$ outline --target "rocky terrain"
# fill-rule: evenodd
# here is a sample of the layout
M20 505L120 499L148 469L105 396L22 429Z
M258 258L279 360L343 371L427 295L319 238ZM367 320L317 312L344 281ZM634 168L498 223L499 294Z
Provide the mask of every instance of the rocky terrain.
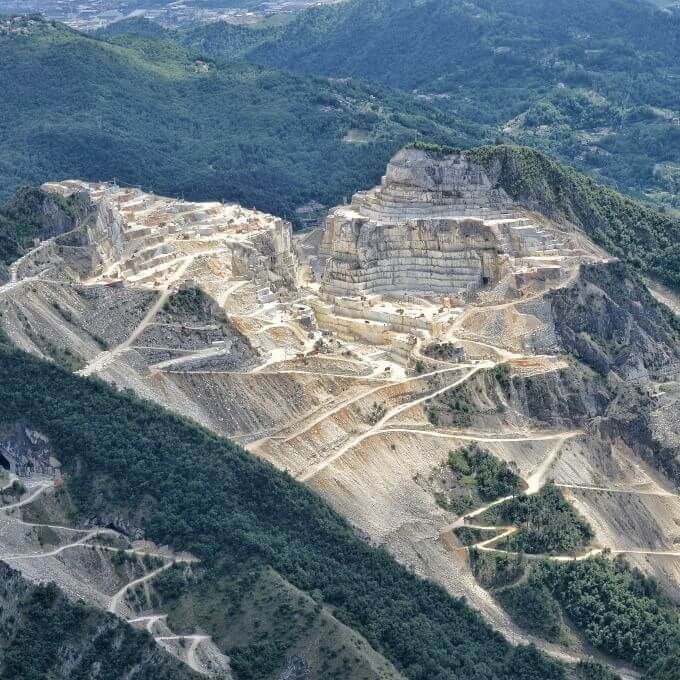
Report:
M349 206L336 208L329 218L321 250L322 254L333 254L324 271L324 291L335 296L363 293L397 293L421 291L446 295L470 292L499 279L511 271L517 258L534 258L531 264L535 270L540 264L542 276L559 276L561 243L532 220L519 215L505 192L493 186L485 173L471 164L460 154L445 155L434 165L426 151L405 150L399 153L390 162L380 187L356 194Z
M514 641L534 642L553 657L571 662L595 653L582 636L549 642L519 628L494 596L474 578L468 557L471 547L490 554L506 554L500 542L509 531L464 546L456 531L500 501L486 502L465 517L440 504L426 480L445 465L451 451L474 442L518 472L522 497L537 495L550 481L593 530L585 551L543 556L560 564L596 554L620 555L656 579L671 598L680 601L678 422L680 347L677 317L653 298L644 282L590 239L582 225L523 206L469 154L409 147L393 157L380 186L331 211L322 234L293 234L288 222L234 205L188 203L109 185L69 181L45 185L44 191L88 205L72 226L88 270L67 265L59 236L47 231L0 289L0 325L13 344L85 376L94 376L137 393L236 441L315 490L346 518L366 541L386 548L396 559L478 609L495 629ZM232 623L215 639L202 633L175 635L173 626L213 615L180 598L170 612L154 609L152 580L171 564L192 571L194 558L137 542L132 529L109 518L93 518L92 528L68 526L59 499L57 478L32 477L16 505L0 508L7 529L0 557L32 579L54 578L63 588L146 629L162 646L202 674L229 667L222 650L243 622ZM402 677L370 647L361 661L369 677ZM305 664L313 662L312 645L294 655L280 677L305 677ZM126 598L131 585L147 584L144 603ZM605 657L623 677L636 677L636 670ZM110 562L117 549L135 558L117 567ZM44 547L37 526L55 524ZM340 632L343 624L325 612L329 625Z

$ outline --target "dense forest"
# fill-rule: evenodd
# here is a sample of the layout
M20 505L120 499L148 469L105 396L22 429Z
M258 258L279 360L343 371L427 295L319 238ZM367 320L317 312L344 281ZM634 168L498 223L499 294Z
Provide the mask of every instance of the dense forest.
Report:
M680 611L660 591L655 582L645 578L640 572L630 569L624 561L598 558L559 565L548 563L539 565L536 580L545 583L566 614L596 647L649 671L650 678L672 678L663 671L671 656L677 664L680 647Z
M77 209L74 201L55 195L49 194L37 188L22 187L8 200L0 206L0 266L9 264L22 255L36 237L43 238L53 235L50 230L58 229L61 224L65 231L76 225Z
M333 206L356 190L377 183L390 156L403 144L423 136L466 145L483 137L476 125L466 127L431 105L377 86L298 75L268 67L243 64L219 65L185 50L175 42L131 36L112 44L84 36L55 22L14 19L15 32L0 33L0 89L13 95L0 99L0 196L8 196L17 186L73 177L90 180L116 180L161 193L203 200L230 200L294 219L294 209L313 199Z
M549 640L557 640L565 636L568 626L572 627L597 649L645 670L645 680L673 680L680 657L680 610L660 590L656 582L629 566L622 558L597 557L581 561L562 563L544 561L534 562L527 568L525 561L516 562L495 556L481 556L478 552L473 559L476 574L487 587L495 588L495 595L516 622L524 628Z
M491 501L501 497L517 493L521 490L522 484L516 468L512 469L504 462L500 460L474 442L468 445L449 452L448 460L443 469L446 488L435 490L435 497L439 505L458 515L463 514L486 501ZM474 542L474 530L468 529L464 536L459 536L465 542Z
M0 400L3 422L26 421L49 437L65 470L71 497L82 517L145 516L144 529L151 540L191 551L203 561L203 566L232 583L256 565L272 567L295 586L318 597L340 620L360 633L407 677L414 680L453 679L557 680L565 677L563 669L531 647L512 648L461 600L452 599L440 586L422 580L397 564L386 553L362 542L345 522L309 490L225 440L130 395L117 393L101 381L84 380L5 345L0 350ZM255 645L242 651L256 656L261 651Z
M552 484L547 484L536 494L515 497L489 509L479 517L482 521L492 525L515 525L520 530L513 534L502 544L497 546L516 552L534 554L565 553L573 553L585 547L593 535L592 530L585 520L579 517L568 502L564 498L560 490Z
M458 477L460 481L474 487L483 501L490 501L500 497L519 492L521 488L521 480L516 471L511 470L505 462L500 460L482 448L476 442L449 453L448 466Z

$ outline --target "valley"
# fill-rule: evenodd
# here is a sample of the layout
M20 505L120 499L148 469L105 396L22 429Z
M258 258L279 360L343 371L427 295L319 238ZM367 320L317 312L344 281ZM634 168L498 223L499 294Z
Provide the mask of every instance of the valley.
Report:
M408 92L416 101L429 104L467 121L491 126L496 142L523 144L557 158L604 184L677 215L680 150L680 101L678 97L678 4L611 0L554 0L549 5L539 0L504 0L499 3L395 0L357 0L309 8L274 26L265 21L253 27L238 27L222 22L179 30L166 36L208 57L224 61L244 60L326 77L363 79ZM109 32L153 34L153 26L120 24L109 27Z
M640 667L600 652L575 627L560 639L548 640L517 625L491 589L474 576L473 553L519 558L511 543L527 526L483 521L481 517L519 499L528 503L554 491L591 529L591 537L575 550L521 553L523 559L561 564L620 556L658 582L667 597L680 602L680 501L677 464L680 343L672 313L659 307L643 284L575 222L522 205L472 154L417 144L399 151L390 161L380 184L330 211L324 226L294 232L289 221L235 204L174 199L115 184L73 180L45 183L41 191L81 205L78 226L39 241L9 267L8 280L0 286L0 327L15 347L84 377L96 378L164 407L244 446L249 452L308 487L348 521L363 542L386 549L409 572L428 579L480 612L490 625L514 643L533 643L552 658L571 664L593 656L625 678L640 677ZM113 613L143 630L196 674L231 676L230 656L205 621L200 629L175 628L178 613L198 606L154 596L154 581L167 573L200 571L199 557L152 543L127 520L94 518L91 525L71 524L59 465L33 472L40 457L22 442L38 434L0 436L2 459L26 487L16 500L1 507L0 558L30 580L53 580L67 593ZM437 497L432 480L445 471L452 453L474 443L514 472L520 481L516 491L460 512ZM403 677L388 657L369 647L362 661L369 677ZM462 528L495 534L464 545L455 531ZM465 473L460 484L474 485L474 477Z

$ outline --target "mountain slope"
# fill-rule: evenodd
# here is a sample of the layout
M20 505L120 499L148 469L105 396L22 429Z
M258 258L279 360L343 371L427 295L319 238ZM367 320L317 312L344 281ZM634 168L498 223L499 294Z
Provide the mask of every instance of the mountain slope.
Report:
M219 66L199 59L174 43L131 37L116 45L86 37L56 23L7 18L0 25L0 89L11 94L0 103L0 133L4 141L0 157L0 185L4 194L19 185L72 176L140 184L171 195L232 200L291 217L294 208L314 199L328 204L377 179L387 158L400 144L422 135L465 144L468 137L452 118L431 107L387 91L349 82L332 82L249 65ZM351 130L358 130L363 143L350 143L345 137Z
M566 219L584 229L593 240L608 251L644 273L654 275L675 288L680 288L680 219L670 217L635 202L538 152L522 147L502 145L491 147L479 147L468 152L468 157L486 170L493 181L519 203L530 210L537 210L550 217Z
M327 337L313 349L301 322L268 323L269 306L258 305L255 284L223 266L239 227L209 204L184 205L191 222L166 235L162 227L177 214L177 202L111 187L91 187L92 201L104 201L103 214L127 213L99 224L95 242L105 259L102 277L66 275L59 247L68 234L32 250L3 289L2 322L14 342L74 370L83 367L122 388L128 387L212 428L211 434L139 401L10 350L0 356L0 432L33 431L46 435L66 473L66 492L74 505L73 528L113 526L121 533L188 552L142 588L134 588L112 608L130 620L167 615L162 624L174 635L209 638L239 678L278 678L280 669L302 658L318 677L348 680L447 677L513 677L510 663L528 678L560 677L557 668L524 647L513 660L500 638L442 590L415 578L413 571L462 596L507 637L544 643L510 625L492 594L473 581L464 550L450 529L459 512L441 507L426 480L447 461L455 439L479 438L491 455L513 463L528 488L539 492L549 475L568 490L558 504L563 520L538 528L540 534L561 536L575 522L566 499L592 524L595 546L576 540L563 549L641 551L645 571L660 578L660 587L677 593L677 577L663 565L676 564L674 498L641 473L649 463L675 480L677 384L672 381L680 350L671 320L622 266L586 238L612 221L622 233L639 231L643 250L659 249L666 234L652 211L632 212L629 201L524 148L487 147L462 153L422 144L397 154L385 175L388 191L362 193L349 208L355 216L361 198L390 196L381 215L415 208L415 197L467 197L468 212L502 199L504 214L524 215L518 226L542 238L542 246L524 245L528 265L544 260L553 276L524 281L531 268L522 266L465 303L444 337L464 343L470 361L450 363L421 353L421 368L388 364L397 377L383 380L384 365L365 362L375 349L346 346ZM135 217L135 230L162 241L191 286L135 288L154 265L146 259L122 285L109 285L119 256L107 239L119 239ZM64 524L48 511L57 494L50 488L21 520ZM286 471L276 474L218 435L260 439L250 449ZM647 667L673 662L671 649L660 647L641 662L625 650L618 657ZM290 480L295 474L351 521L362 539L314 496ZM280 310L297 310L300 292L279 288ZM612 649L587 622L577 631L602 651ZM61 195L85 195L84 184L72 182L45 187ZM616 637L629 639L636 615L615 621ZM547 645L546 651L580 659L587 649ZM607 611L607 580L591 590L598 608ZM214 218L223 226L208 241L195 231ZM467 169L457 186L441 184L451 167ZM219 338L233 347L210 365ZM630 483L640 498L608 493ZM524 626L517 598L506 607ZM368 545L383 545L406 569ZM534 546L534 550L561 551L565 543ZM501 243L495 247L521 255L520 247ZM171 633L156 629L157 641ZM129 205L145 207L131 216Z
M0 562L2 589L0 596L0 623L2 627L0 638L0 679L37 678L60 678L66 680L85 678L108 680L125 677L135 680L150 680L161 677L171 680L192 680L200 677L160 650L146 633L139 632L112 616L103 613L82 603L69 601L53 584L43 585L31 585L16 571Z
M561 680L564 671L529 647L512 648L460 600L454 600L441 588L416 577L386 555L355 538L351 528L313 494L281 473L249 456L241 449L150 404L117 393L103 383L86 381L6 346L0 349L0 388L5 423L22 418L48 436L65 469L68 488L79 516L103 520L112 516L128 518L132 526L140 524L150 540L189 550L200 558L211 579L236 585L269 565L295 586L320 597L339 620L355 629L409 678L456 677ZM265 654L276 653L276 636L264 650L256 644L241 651L253 664ZM246 592L238 586L234 596ZM251 677L272 677L259 673Z
M679 17L631 0L612 0L542 3L535 0L504 0L500 2L447 3L437 0L424 2L375 0L309 10L287 25L254 55L273 63L320 73L363 77L383 84L428 92L442 92L460 85L466 93L477 89L477 98L490 104L484 113L491 120L499 120L525 108L519 95L513 102L504 93L519 89L523 93L537 86L540 94L564 78L584 81L615 91L624 87L619 78L626 69L632 79L646 82L647 90L629 93L633 99L642 99L655 84L659 88L657 105L678 100L672 89L672 78L663 69L671 66L680 48L677 36ZM650 75L659 76L660 83L650 83ZM616 78L606 84L604 73ZM456 109L466 105L457 100ZM495 92L498 105L492 106Z

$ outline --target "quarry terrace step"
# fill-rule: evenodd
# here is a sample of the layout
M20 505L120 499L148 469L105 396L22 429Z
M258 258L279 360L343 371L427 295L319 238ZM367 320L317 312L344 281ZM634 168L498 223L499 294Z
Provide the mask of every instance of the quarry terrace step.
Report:
M479 201L472 197L442 197L438 200L434 200L432 196L428 196L416 195L408 198L401 196L397 196L393 197L385 195L376 196L372 195L366 195L353 201L352 205L363 206L399 207L418 206L428 209L435 209L442 206L457 206L481 209L493 208L497 210L504 209L509 209L513 207L502 201L491 200L489 201Z
M493 193L470 190L462 190L451 192L422 189L409 190L402 188L383 187L378 191L370 191L358 194L357 200L367 199L404 201L411 200L430 200L435 203L439 201L459 201L473 203L482 206L491 202L509 204L501 195Z
M496 282L509 274L519 258L531 256L551 257L559 254L561 245L549 230L532 218L501 189L493 185L483 171L460 159L431 155L422 150L407 149L398 153L390 162L380 186L354 195L350 204L330 211L320 252L323 260L322 291L343 294L414 290L446 293L459 289L469 289Z
M408 210L401 209L392 211L382 210L374 210L362 206L358 211L361 216L372 219L377 222L405 222L409 220L445 218L454 217L462 217L477 218L484 220L489 217L499 217L503 215L503 211L498 210L473 208L467 209L447 207L422 209L422 211L411 208ZM507 215L513 214L508 211Z
M472 192L445 193L432 191L416 190L409 192L401 190L395 191L386 188L378 192L372 191L360 193L355 196L352 203L357 204L364 202L369 203L400 204L404 205L410 202L432 204L430 205L457 203L484 207L489 205L513 207L511 203L499 196L492 194L480 194Z
M139 249L132 254L129 259L133 259L139 261L144 261L161 254L173 253L174 251L173 247L169 244L162 242L161 243L149 245Z
M139 250L151 247L157 247L161 245L165 242L165 235L162 233L142 234L142 233L132 235L128 232L124 232L124 236L126 243L126 248L128 251L132 248Z
M442 285L432 285L427 282L420 283L413 280L396 280L398 281L375 284L365 289L360 286L353 286L345 287L335 284L326 288L327 293L336 296L352 296L358 293L373 294L389 294L413 292L441 295L455 294L460 291L468 291L477 289L482 286L480 281L448 281Z
M394 197L382 195L378 196L372 195L367 195L354 200L352 204L357 205L400 206L418 205L424 207L435 208L440 206L457 205L471 207L475 207L481 209L489 207L499 209L512 207L501 201L478 201L473 198L461 197L448 197L433 201L431 196L416 195L408 198L401 196Z
M167 273L172 270L179 264L178 260L174 258L161 263L153 268L148 268L127 278L128 282L136 284L143 284L151 282L159 276Z
M131 271L137 274L144 272L176 259L174 253L163 253L141 261L136 260L126 263L125 267L125 271Z
M174 250L170 245L163 242L160 243L146 246L136 250L128 254L123 263L126 266L130 265L134 263L138 266L142 266L146 263L161 255L173 254Z

